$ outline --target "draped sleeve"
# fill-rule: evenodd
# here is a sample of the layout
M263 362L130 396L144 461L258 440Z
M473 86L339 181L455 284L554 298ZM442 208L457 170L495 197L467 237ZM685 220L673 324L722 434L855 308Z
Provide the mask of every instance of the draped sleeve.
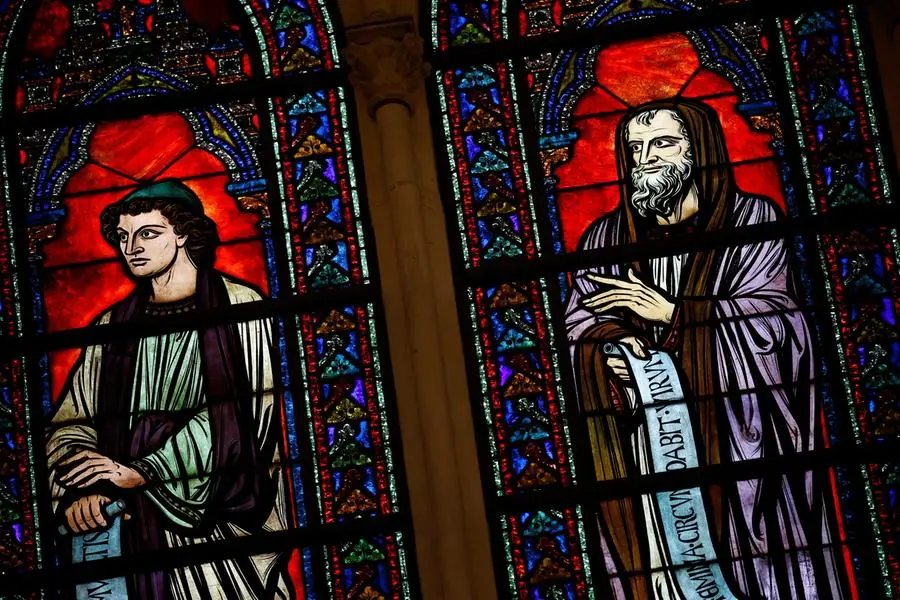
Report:
M565 320L568 340L571 344L581 341L586 331L594 326L603 324L604 339L617 339L630 334L629 324L622 316L615 314L598 315L582 306L583 301L600 291L600 286L586 277L590 274L617 277L622 277L622 269L618 264L607 266L595 266L580 270L574 274L570 294L567 305ZM579 245L579 252L582 252L612 247L618 243L622 219L622 211L617 211L598 220L586 231Z
M616 313L599 315L584 308L581 301L600 291L600 286L587 278L588 273L621 278L622 268L617 265L588 267L574 274L567 306L565 322L576 379L578 401L586 422L596 481L616 481L629 477L629 441L621 426L623 398L614 381L608 377L603 344L634 334L632 323ZM598 502L598 514L609 536L608 543L614 548L626 572L637 572L641 570L641 557L633 540L638 539L636 513L630 496ZM585 233L578 248L581 252L614 247L620 243L623 212L619 210L598 220Z
M181 406L156 406L152 408L173 413L192 414L191 418L177 428L160 447L132 462L131 466L142 472L150 483L145 490L146 494L168 520L185 529L201 527L210 501L210 482L214 469L212 431L208 401L204 396L201 378L200 355L197 334L191 331L189 343L178 349L169 344L164 347L157 343L155 361L158 366L145 375L155 378L178 379L165 388L181 390L176 394L161 394L152 392L146 395L160 397L180 397L192 400ZM251 393L249 405L257 447L265 449L275 446L273 384L271 350L271 328L267 319L236 323ZM226 279L226 287L231 305L261 300L260 295L251 289ZM183 369L164 369L165 364L190 365Z
M251 411L257 443L260 450L261 468L267 468L276 490L273 509L268 516L263 529L270 531L280 531L288 528L289 503L284 478L284 467L281 463L278 440L281 430L279 426L280 418L276 396L273 362L274 350L272 319L261 319L238 323L238 331L244 354L244 361L252 392ZM226 285L232 304L253 302L263 299L256 291L226 279Z
M566 313L566 327L572 361L576 376L579 405L586 415L597 478L601 480L614 480L628 476L627 467L624 461L623 445L618 420L624 405L620 392L605 370L606 357L603 351L603 344L634 334L633 324L618 314L597 314L582 307L582 301L600 291L600 286L586 277L589 273L621 278L621 268L617 265L591 267L577 271L574 275ZM623 215L621 210L601 218L590 227L582 238L579 249L581 252L613 247L619 243Z
M251 407L259 447L264 449L276 446L277 435L273 428L277 422L275 418L274 383L272 357L273 342L272 337L272 324L270 319L244 321L238 324L238 331L244 354L244 361L253 396ZM232 304L260 301L262 297L252 289L235 283L226 279L226 285Z
M129 421L131 460L128 465L140 472L147 483L142 492L168 521L185 528L197 527L208 499L211 464L211 431L204 393L197 332L178 331L141 339L138 346L133 387L130 400L131 414Z
M60 471L59 463L76 450L97 450L97 432L95 421L97 394L99 388L103 346L95 345L84 349L72 370L66 383L56 410L50 422L46 448L52 506L55 512L65 491L59 482ZM110 320L108 311L93 321L92 326L105 325Z
M763 457L766 444L782 453L813 449L814 405L815 400L811 336L803 314L795 299L788 268L787 250L783 239L759 241L729 248L723 254L711 298L684 298L685 328L698 327L710 328L714 348L716 387L725 404L731 439L730 446L736 460ZM739 197L735 208L733 228L777 221L781 217L778 209L768 200L752 197ZM775 433L776 439L765 440L766 421L784 423ZM708 323L692 322L690 315L708 315Z

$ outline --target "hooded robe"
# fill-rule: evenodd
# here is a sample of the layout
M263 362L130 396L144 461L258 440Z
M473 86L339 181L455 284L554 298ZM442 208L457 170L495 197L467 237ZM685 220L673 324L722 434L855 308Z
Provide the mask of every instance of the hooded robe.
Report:
M628 265L591 268L575 273L566 318L581 405L586 412L598 481L625 478L651 472L646 441L632 390L609 377L602 344L634 335L671 354L680 369L694 422L701 466L796 454L817 449L822 438L811 334L792 290L785 242L771 240L657 258ZM827 473L776 474L707 488L708 518L723 571L731 574L732 590L755 600L825 600L845 597L840 548L829 547L840 539L833 531L834 512ZM659 101L637 108L621 122L617 134L619 180L630 181L631 159L626 153L626 125L639 111L667 109L679 112L691 141L695 162L693 181L701 209L691 223L671 226L672 230L713 232L769 223L780 219L780 211L770 200L741 193L735 186L720 124L714 112L702 103ZM665 572L667 562L659 517L648 495L636 502L629 498L601 502L598 513L606 564L616 599L682 600L670 575ZM584 308L581 301L603 290L584 276L591 273L624 279L629 266L646 282L668 293L676 301L675 321L669 328L643 322L628 310L598 314ZM581 251L626 246L666 229L639 217L627 199L613 212L599 219L583 234ZM647 577L647 569L663 569ZM624 188L623 198L630 198L630 189Z

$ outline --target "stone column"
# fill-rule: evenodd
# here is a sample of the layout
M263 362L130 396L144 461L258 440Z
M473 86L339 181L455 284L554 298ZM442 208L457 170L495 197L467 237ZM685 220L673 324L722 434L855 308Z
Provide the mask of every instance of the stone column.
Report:
M371 211L375 231L397 390L397 396L416 535L417 555L425 598L488 600L496 598L488 537L474 447L469 400L456 381L448 380L449 364L459 368L450 376L464 380L459 354L458 325L448 326L447 310L455 312L453 294L442 293L452 284L445 256L436 256L431 215L422 190L414 141L430 132L414 131L413 106L424 105L422 80L428 69L422 62L422 45L410 20L398 19L347 30L350 42L344 54L351 68L351 81L375 124L383 167L376 174L370 161L368 165ZM385 193L375 189L380 179Z
M865 0L860 3L867 7L873 17L873 29L877 30L881 29L888 37L893 38L900 27L900 0ZM878 31L874 34L878 38Z
M879 72L871 74L875 76L880 75L880 82L884 97L886 110L892 136L892 140L884 140L886 144L893 140L894 154L898 161L897 165L900 169L900 79L896 76L900 69L900 0L867 0L864 4L868 10L870 22L869 24Z
M389 20L390 16L393 12L393 5L392 0L362 0L361 4L364 12L364 19L368 22L377 22Z

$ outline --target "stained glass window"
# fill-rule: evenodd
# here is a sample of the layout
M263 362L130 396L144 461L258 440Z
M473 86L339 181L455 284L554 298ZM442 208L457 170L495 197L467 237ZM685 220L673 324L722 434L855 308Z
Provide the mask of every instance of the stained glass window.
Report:
M306 0L220 2L211 0L14 0L0 3L0 69L8 96L3 102L0 181L0 596L11 598L328 598L407 599L416 592L410 528L381 315L380 296L362 201L362 178L344 68L337 55L329 6Z
M899 307L896 219L891 178L861 9L843 4L812 12L760 2L575 0L469 1L433 0L430 25L434 74L431 99L443 126L438 146L461 297L474 411L481 435L482 459L493 480L485 482L501 597L524 600L718 598L786 599L895 597L900 591L898 481L893 460L900 367L896 313Z

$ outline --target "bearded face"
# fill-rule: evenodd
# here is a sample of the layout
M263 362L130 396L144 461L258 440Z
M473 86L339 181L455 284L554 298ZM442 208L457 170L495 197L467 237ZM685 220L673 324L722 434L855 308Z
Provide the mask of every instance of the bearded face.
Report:
M643 166L639 165L632 169L631 177L634 188L631 197L631 203L642 217L660 216L666 218L670 217L683 197L687 183L690 177L693 164L692 158L688 155L670 163L663 163L659 168L649 169Z
M627 126L627 140L634 162L631 174L633 189L630 200L633 206L642 217L657 217L668 218L673 215L688 190L693 167L693 162L690 143L680 116L669 110L643 112L633 118Z

